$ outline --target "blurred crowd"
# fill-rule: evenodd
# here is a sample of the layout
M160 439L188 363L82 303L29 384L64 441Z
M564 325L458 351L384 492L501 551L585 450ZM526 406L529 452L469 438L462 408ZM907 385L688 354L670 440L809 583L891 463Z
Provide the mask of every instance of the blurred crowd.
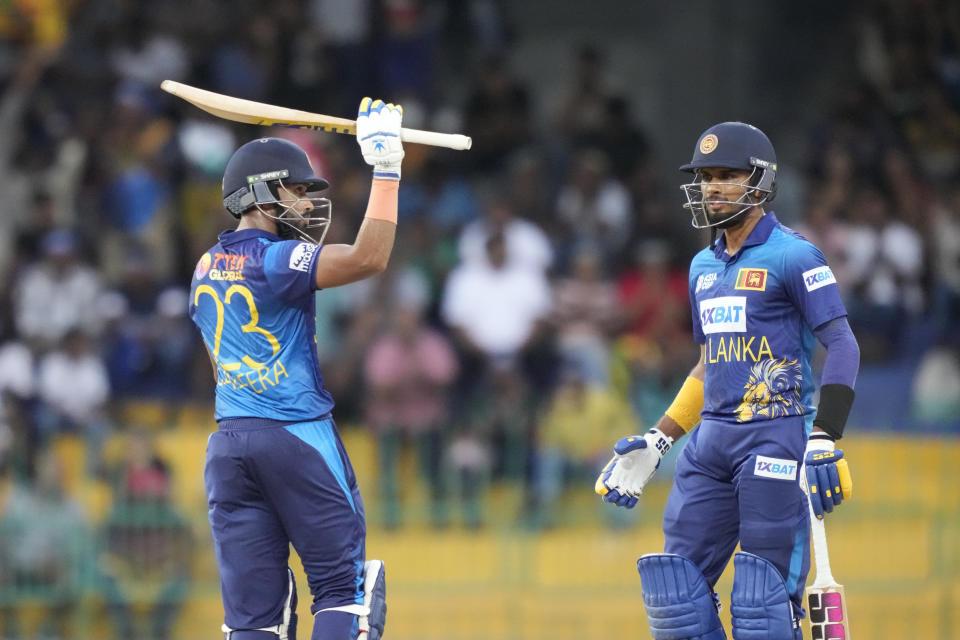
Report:
M260 134L286 137L305 147L319 174L329 179L335 217L326 242L353 242L369 188L369 173L351 137L239 125L212 118L158 90L167 77L233 96L348 117L365 94L404 104L404 126L470 134L475 144L469 153L406 145L397 246L386 275L317 295L318 350L326 383L337 401L338 422L367 429L376 439L383 526L404 524L401 456L412 454L429 490L431 523L447 525L454 505L467 526L484 526L483 495L493 481L534 487L525 510L533 526L546 526L565 481L590 482L617 437L657 420L698 356L691 335L686 275L689 259L708 239L693 230L679 203L679 175L663 174L663 157L629 96L612 88L627 85L598 43L575 43L555 68L564 99L546 108L511 64L510 46L517 34L497 0L274 0L268 13L257 2L201 0L135 3L118 0L13 0L0 8L0 319L0 466L14 493L0 511L0 531L18 527L18 505L59 500L52 443L63 432L83 440L87 473L116 480L115 509L126 508L125 485L134 482L155 502L164 496L164 462L141 452L126 464L155 470L136 481L120 473L104 450L111 437L140 437L120 416L130 403L210 404L214 392L200 337L186 316L188 284L197 259L233 221L222 209L219 177L234 148ZM848 33L856 48L859 77L840 79L807 135L807 156L779 158L790 188L773 207L781 218L823 249L840 282L867 371L908 371L896 383L914 388L911 420L957 430L960 411L960 339L951 322L960 307L960 8L947 0L864 2ZM53 510L71 531L111 525L87 521L76 505ZM119 592L104 579L119 629L128 624ZM159 595L158 638L176 598ZM40 561L22 570L48 583L56 573ZM173 595L181 588L185 570L167 567ZM171 514L168 545L185 544ZM700 129L674 144L690 150Z

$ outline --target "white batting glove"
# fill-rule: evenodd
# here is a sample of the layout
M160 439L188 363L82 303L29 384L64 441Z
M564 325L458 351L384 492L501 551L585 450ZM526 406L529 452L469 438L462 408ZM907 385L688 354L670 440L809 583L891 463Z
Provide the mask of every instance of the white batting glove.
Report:
M605 501L628 508L635 506L638 497L642 494L642 490L658 468L662 458L670 449L675 440L654 427L643 435L628 436L619 440L614 447L615 454L602 471L595 484L595 490Z
M374 100L366 96L360 104L356 125L356 137L365 161L374 167L374 178L400 181L401 165L404 154L400 133L403 109L400 105L386 104L381 100Z

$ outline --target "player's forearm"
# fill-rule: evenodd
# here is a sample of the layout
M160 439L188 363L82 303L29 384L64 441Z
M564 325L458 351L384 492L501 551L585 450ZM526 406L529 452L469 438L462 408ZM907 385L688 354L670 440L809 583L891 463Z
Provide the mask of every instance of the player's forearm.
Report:
M687 432L674 420L667 415L663 415L654 427L658 429L666 435L672 438L674 442L683 437Z
M379 220L367 218L362 224L353 247L354 259L358 269L367 276L374 275L385 270L391 256L396 234L396 224Z
M703 406L703 382L705 374L705 364L703 356L703 351L701 348L701 360L694 366L674 401L655 427L676 441L698 424L700 420L700 412Z
M365 217L353 248L363 263L380 272L386 268L393 248L397 224L399 181L373 179Z
M841 438L855 396L854 387L858 371L860 354L857 342L845 318L837 318L816 328L814 332L819 341L825 346L827 353L821 378L820 399L814 423L815 431L827 433L832 439L837 440Z

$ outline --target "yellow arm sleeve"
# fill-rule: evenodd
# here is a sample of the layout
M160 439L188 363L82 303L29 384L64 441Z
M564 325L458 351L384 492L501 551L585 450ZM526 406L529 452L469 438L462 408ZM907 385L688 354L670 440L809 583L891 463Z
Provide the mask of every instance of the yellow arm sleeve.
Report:
M688 376L670 407L665 411L666 415L676 422L684 431L688 432L700 422L700 416L704 403L703 381Z

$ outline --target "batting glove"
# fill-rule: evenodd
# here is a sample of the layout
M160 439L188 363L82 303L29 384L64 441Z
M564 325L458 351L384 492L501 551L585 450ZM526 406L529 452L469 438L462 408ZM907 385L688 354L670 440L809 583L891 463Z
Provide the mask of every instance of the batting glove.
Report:
M374 167L373 178L400 181L401 165L404 154L400 133L403 110L401 106L365 97L360 104L356 125L356 136L365 161Z
M595 492L603 497L604 501L627 508L634 507L645 486L657 469L663 456L668 452L674 440L655 427L642 436L638 435L622 438L614 446L615 454L601 472L595 484Z
M813 435L807 444L803 468L801 472L801 482L808 494L814 514L818 519L823 519L825 513L829 513L845 499L849 499L853 492L852 478L842 450L836 449L834 441L828 437Z

